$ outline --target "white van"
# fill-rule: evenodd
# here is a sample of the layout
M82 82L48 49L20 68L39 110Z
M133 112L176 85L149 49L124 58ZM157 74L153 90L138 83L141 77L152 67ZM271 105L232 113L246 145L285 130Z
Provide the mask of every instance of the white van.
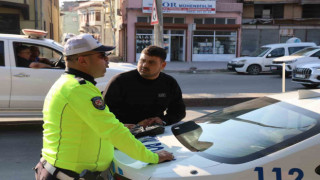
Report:
M238 72L239 73L248 73L252 75L256 75L260 73L261 72L265 72L270 71L270 67L266 67L272 64L272 60L278 57L286 56L304 48L312 46L316 46L316 44L315 43L307 42L303 42L301 43L287 43L271 44L262 46L261 48L256 51L251 55L246 57L242 57L236 58L229 62L227 66L229 70L234 70Z
M282 63L285 63L286 67L285 66L286 76L290 76L292 72L292 71L298 64L303 63L311 62L315 61L319 61L320 53L320 46L315 46L317 47L309 47L296 52L289 56L284 56L273 60L272 65L270 65L271 71L276 74L282 75Z

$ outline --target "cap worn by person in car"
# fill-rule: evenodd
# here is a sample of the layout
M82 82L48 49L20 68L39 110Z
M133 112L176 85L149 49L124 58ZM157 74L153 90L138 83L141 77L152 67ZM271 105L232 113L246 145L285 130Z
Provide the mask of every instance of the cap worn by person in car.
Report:
M104 52L113 50L116 47L110 46L105 46L101 44L98 40L94 39L92 35L88 34L80 34L82 35L75 36L69 39L64 46L64 55L67 56L68 56L85 52L91 51Z

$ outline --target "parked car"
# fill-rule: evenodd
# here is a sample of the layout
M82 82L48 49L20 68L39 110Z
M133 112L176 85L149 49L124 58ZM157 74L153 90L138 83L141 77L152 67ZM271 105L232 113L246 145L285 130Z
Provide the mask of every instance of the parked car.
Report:
M292 82L298 83L301 84L307 88L317 88L320 84L320 60L317 60L317 61L306 63L298 64L294 70L293 69L292 78Z
M0 109L42 109L44 99L48 91L52 85L64 72L63 47L58 43L50 39L46 39L39 35L33 35L31 30L28 35L0 34L0 78L3 84L0 89ZM47 59L57 67L41 69L37 69L22 67L17 67L16 64L17 55L16 48L23 45L26 46L37 46L40 51L40 56ZM119 73L133 69L132 65L109 63L109 67L105 76L101 78L96 79L98 88L103 91L109 79L113 76Z
M271 65L274 58L290 55L295 52L304 48L309 47L315 46L317 45L315 43L305 42L302 43L289 43L271 44L263 46L259 49L249 56L236 58L231 61L228 62L227 67L230 70L234 70L239 73L248 73L252 75L256 75L260 73L261 72L270 72L270 67L267 65Z
M319 61L320 62L319 58L320 56L320 46L315 46L317 47L310 47L300 50L299 51L294 53L289 56L285 56L278 58L277 58L272 61L272 65L269 66L271 70L274 74L277 74L282 75L282 63L284 63L286 64L285 71L286 77L291 76L292 72L292 71L298 64L302 63L306 63L315 61Z
M147 148L154 152L161 150L166 150L173 153L175 160L159 164L148 164L131 158L122 152L115 150L113 163L110 169L109 176L113 175L118 180L124 179L141 180L173 180L186 179L209 180L242 180L282 179L299 179L314 180L320 178L320 172L318 156L320 148L320 90L298 90L300 91L278 94L259 98L229 107L193 120L166 127L164 134L156 136L147 136L139 139Z

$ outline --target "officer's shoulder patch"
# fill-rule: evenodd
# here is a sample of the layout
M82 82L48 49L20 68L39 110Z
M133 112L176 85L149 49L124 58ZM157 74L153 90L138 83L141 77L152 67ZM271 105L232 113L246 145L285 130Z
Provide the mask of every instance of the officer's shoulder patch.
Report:
M102 98L98 96L95 97L91 99L93 105L96 109L103 110L105 109L105 104Z
M85 84L86 84L86 80L83 78L79 77L75 77L78 81L80 85Z

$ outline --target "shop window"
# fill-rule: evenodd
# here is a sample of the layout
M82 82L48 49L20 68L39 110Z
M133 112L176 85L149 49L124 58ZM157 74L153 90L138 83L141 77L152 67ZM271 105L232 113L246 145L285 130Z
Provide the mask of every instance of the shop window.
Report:
M136 37L136 53L141 53L142 50L146 47L150 45L151 45L153 40L152 35L143 35L137 34Z
M194 21L195 24L203 24L203 19L201 18L195 18Z
M226 23L226 19L224 18L216 18L215 20L215 24L226 24L225 21Z
M177 24L184 24L184 18L174 18L174 23Z
M193 42L193 54L213 54L213 37L194 37Z
M309 4L311 5L307 4L309 5L303 5L302 8L302 18L320 18L320 10L319 12L320 5L318 4L311 4L313 5Z
M196 31L195 30L194 35L214 35L214 31Z
M163 23L173 23L173 17L164 17L163 19Z
M137 22L142 22L147 23L151 22L149 20L149 17L137 17Z
M227 19L227 24L236 24L236 19Z
M194 32L193 41L193 54L235 54L236 52L236 40L237 35L236 31L196 31Z
M95 20L97 21L101 21L101 13L99 12L95 12L96 15L95 18L96 16Z
M171 30L171 34L182 34L183 35L184 34L184 30Z
M235 32L229 31L216 31L216 35L235 35L233 33Z
M236 38L234 37L215 37L215 43L214 54L235 54L236 46Z
M205 18L204 20L204 24L215 24L215 22L214 18Z
M142 29L138 29L137 32L137 34L152 34L153 33L152 30Z

